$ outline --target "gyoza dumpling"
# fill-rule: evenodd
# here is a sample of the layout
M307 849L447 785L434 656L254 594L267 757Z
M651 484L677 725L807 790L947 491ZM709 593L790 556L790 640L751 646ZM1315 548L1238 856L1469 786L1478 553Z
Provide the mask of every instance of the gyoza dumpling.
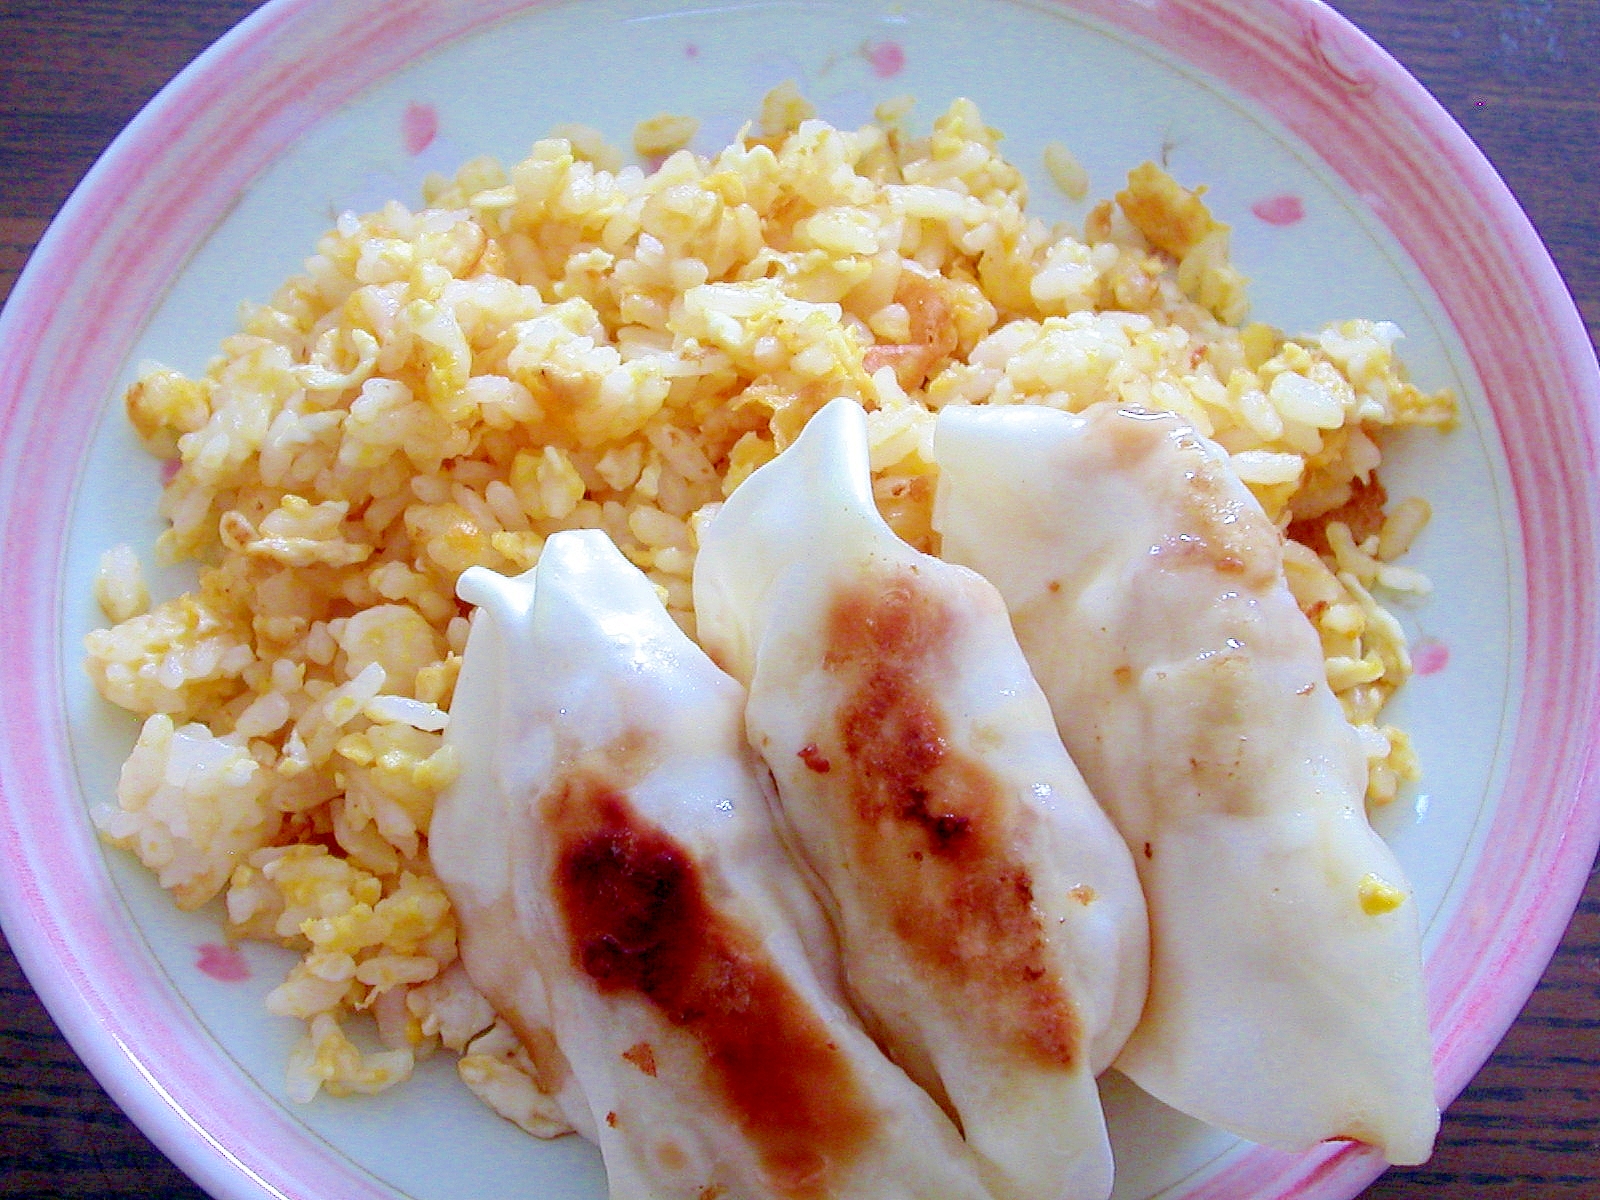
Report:
M738 1198L988 1200L976 1163L945 1114L875 1047L844 1004L827 923L776 837L764 773L743 736L744 689L717 668L671 621L646 578L599 532L565 532L550 537L535 571L512 580L475 568L460 580L461 596L478 605L452 710L451 739L461 749L462 774L441 799L430 830L431 857L461 920L464 964L478 987L537 1042L552 1035L570 1076L553 1084L570 1122L601 1147L613 1200Z
M1152 955L1149 1003L1116 1066L1172 1107L1256 1141L1293 1150L1338 1136L1372 1143L1394 1163L1417 1163L1428 1157L1437 1125L1415 906L1399 864L1365 817L1365 752L1327 683L1319 639L1296 605L1283 577L1280 535L1216 450L1174 416L1102 407L1078 416L1032 406L947 408L939 415L935 443L941 474L934 510L944 556L976 568L998 587L1071 753L1133 850L1150 908Z
M1128 851L1082 784L1016 644L998 594L976 574L918 553L894 535L871 498L863 412L843 399L822 408L792 446L741 484L704 530L693 582L700 639L735 675L750 681L748 732L771 768L797 851L813 871L840 937L849 996L897 1061L957 1114L968 1142L989 1165L996 1193L1015 1198L1104 1197L1111 1186L1111 1158L1094 1078L1123 1042L1143 1003L1148 949L1144 906Z

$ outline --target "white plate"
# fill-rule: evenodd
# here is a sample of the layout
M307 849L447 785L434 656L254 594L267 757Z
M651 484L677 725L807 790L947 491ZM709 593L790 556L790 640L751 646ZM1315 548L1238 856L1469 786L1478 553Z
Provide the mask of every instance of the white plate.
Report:
M558 122L594 124L623 145L636 121L664 110L701 116L700 149L725 143L771 85L793 78L835 123L857 124L885 97L913 93L925 123L958 94L974 97L1030 179L1044 216L1082 218L1045 179L1042 146L1062 139L1089 169L1096 197L1115 191L1127 167L1159 157L1230 223L1259 318L1297 331L1355 314L1397 321L1418 382L1457 391L1465 417L1452 435L1412 434L1394 447L1385 477L1393 494L1426 493L1437 514L1412 560L1436 580L1434 597L1403 615L1430 671L1410 682L1392 712L1417 740L1427 773L1421 791L1380 818L1418 889L1443 1102L1472 1077L1527 997L1568 919L1600 837L1591 785L1596 686L1597 378L1582 328L1536 236L1482 157L1409 76L1334 14L1308 0L1136 0L689 4L683 0L606 0L526 6L516 0L275 0L191 67L131 125L61 213L13 296L0 331L0 518L6 553L0 708L0 906L9 939L58 1022L108 1089L163 1149L218 1197L602 1197L598 1158L579 1140L534 1143L467 1096L443 1056L382 1098L292 1106L283 1096L283 1064L298 1027L266 1016L259 1002L286 967L276 950L246 945L243 980L227 981L216 912L181 915L135 863L100 850L85 816L89 799L109 795L135 726L96 698L79 664L82 635L100 621L88 587L99 552L116 541L153 542L159 466L139 449L116 401L144 358L199 373L244 298L263 300L299 265L338 209L419 198L421 176L487 152L511 162ZM1347 1145L1296 1158L1253 1149L1162 1109L1113 1077L1106 1086L1123 1198L1348 1200L1380 1169L1372 1155ZM1547 330L1536 356L1517 331Z

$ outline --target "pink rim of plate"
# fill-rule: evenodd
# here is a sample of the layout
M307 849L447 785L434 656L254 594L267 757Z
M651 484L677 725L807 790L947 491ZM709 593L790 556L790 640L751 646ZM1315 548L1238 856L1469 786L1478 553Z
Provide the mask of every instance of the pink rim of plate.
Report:
M0 380L0 533L6 546L0 692L0 915L28 975L74 1046L123 1108L199 1184L220 1197L391 1197L396 1193L313 1135L248 1081L139 950L140 936L119 902L85 815L69 755L61 665L62 544L89 437L137 334L190 253L256 175L305 132L369 86L452 39L529 7L525 0L370 0L360 5L274 0L195 62L130 125L79 188L44 238L0 321L8 368ZM1600 646L1595 627L1600 379L1584 328L1544 248L1504 184L1456 124L1404 70L1341 17L1312 0L1059 0L1064 6L1138 35L1274 113L1372 206L1436 291L1471 357L1502 439L1518 504L1526 568L1528 645L1521 683L1525 706L1487 844L1428 969L1441 1103L1453 1099L1491 1052L1537 982L1580 896L1600 835L1593 781ZM1382 1168L1370 1152L1333 1144L1305 1157L1250 1150L1181 1192L1187 1200L1349 1200Z

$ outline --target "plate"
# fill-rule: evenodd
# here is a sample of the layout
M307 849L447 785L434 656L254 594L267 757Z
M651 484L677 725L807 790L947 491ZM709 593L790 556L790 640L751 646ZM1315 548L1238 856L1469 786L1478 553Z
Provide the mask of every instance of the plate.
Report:
M835 124L857 124L888 96L915 94L924 124L955 95L972 96L1034 184L1038 212L1067 220L1083 212L1048 186L1041 158L1049 140L1068 143L1105 196L1132 164L1157 157L1185 182L1207 182L1212 208L1234 227L1234 258L1252 278L1255 316L1297 331L1350 314L1397 321L1415 377L1461 396L1464 419L1451 435L1416 434L1394 448L1385 476L1394 494L1426 493L1437 514L1411 560L1435 579L1435 595L1402 615L1430 669L1407 685L1393 713L1414 735L1427 770L1422 787L1379 818L1418 890L1442 1103L1475 1073L1528 996L1570 916L1600 837L1592 779L1599 652L1595 636L1600 388L1584 331L1541 245L1507 191L1468 140L1410 77L1341 19L1310 0L876 0L863 4L593 0L531 5L521 0L273 0L194 64L128 127L54 223L5 311L0 338L10 370L0 383L0 533L7 547L0 772L0 912L13 947L63 1030L113 1096L174 1160L217 1197L601 1197L599 1160L577 1139L538 1144L482 1109L436 1058L411 1083L372 1100L290 1104L282 1066L297 1029L260 1008L285 963L270 947L249 945L219 969L217 913L179 914L139 866L99 847L86 818L88 799L109 794L135 728L97 699L78 665L82 634L100 622L88 589L99 551L118 541L153 542L159 467L137 447L116 400L145 358L199 372L244 298L266 299L341 209L417 197L422 176L487 152L510 162L556 123L581 120L624 145L635 122L664 110L700 116L700 149L726 142L771 85L792 78ZM1111 1076L1105 1090L1119 1156L1118 1200L1349 1200L1381 1169L1374 1156L1348 1145L1292 1157L1251 1148L1163 1110ZM1546 330L1536 357L1518 331Z

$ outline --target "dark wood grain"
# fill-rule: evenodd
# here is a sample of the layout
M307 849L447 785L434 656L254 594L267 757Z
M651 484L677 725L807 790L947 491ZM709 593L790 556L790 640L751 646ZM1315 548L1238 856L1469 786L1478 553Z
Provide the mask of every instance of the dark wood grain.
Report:
M1600 10L1592 0L1337 0L1334 5L1411 69L1483 148L1529 213L1570 286L1592 338L1600 334ZM181 67L256 6L246 0L0 0L0 300L9 293L22 264L73 186L124 124ZM1592 878L1584 901L1538 990L1496 1054L1448 1112L1435 1157L1423 1168L1392 1171L1366 1192L1363 1200L1592 1200L1600 1195L1600 881ZM132 1126L78 1061L38 1002L5 945L0 942L0 1197L202 1200L202 1195Z

